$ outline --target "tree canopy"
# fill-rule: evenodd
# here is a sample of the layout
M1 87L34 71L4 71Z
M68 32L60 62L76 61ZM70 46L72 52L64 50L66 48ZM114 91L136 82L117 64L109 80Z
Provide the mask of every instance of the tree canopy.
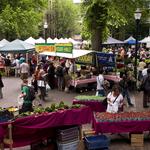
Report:
M143 9L146 1L146 0L101 0L83 0L83 6L85 13L83 16L84 18L84 24L86 27L82 28L89 30L87 31L84 30L84 34L85 33L90 31L90 33L92 44L92 48L95 50L101 50L101 44L104 39L116 29L127 26L128 25L132 22L134 21L134 15L133 17L134 12L138 6L139 7Z
M46 5L46 0L16 0L14 1L10 0L6 0L4 1L0 1L0 32L1 38L6 38L10 40L12 40L16 38L26 38L30 36L38 36L39 30L40 29L38 29L42 19L43 11L45 9Z

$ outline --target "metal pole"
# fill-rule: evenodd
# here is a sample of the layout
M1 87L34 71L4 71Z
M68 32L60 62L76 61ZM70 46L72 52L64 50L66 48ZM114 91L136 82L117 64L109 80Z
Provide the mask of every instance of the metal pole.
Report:
M136 22L136 39L135 52L135 56L134 69L134 73L136 81L137 84L137 59L138 45L138 35L139 21L141 20L137 19Z
M45 43L47 43L47 28L43 28L45 29L44 32Z

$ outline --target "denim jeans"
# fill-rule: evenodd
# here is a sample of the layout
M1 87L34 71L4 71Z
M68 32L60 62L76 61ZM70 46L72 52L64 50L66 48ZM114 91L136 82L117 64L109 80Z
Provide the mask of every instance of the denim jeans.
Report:
M128 104L130 105L131 104L131 100L129 95L129 91L127 89L123 89L122 94L125 99L126 96Z
M97 96L105 96L105 92L102 88L101 90L97 90L96 95Z

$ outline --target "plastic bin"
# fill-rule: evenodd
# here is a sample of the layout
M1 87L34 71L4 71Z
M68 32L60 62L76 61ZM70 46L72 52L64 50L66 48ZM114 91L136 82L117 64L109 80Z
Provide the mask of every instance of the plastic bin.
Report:
M86 137L83 139L85 140L85 144L88 150L92 150L99 149L107 150L110 142L108 138L104 135L98 135L94 136Z
M79 141L75 141L71 142L68 143L64 144L63 144L59 142L57 142L58 150L77 150L78 148Z

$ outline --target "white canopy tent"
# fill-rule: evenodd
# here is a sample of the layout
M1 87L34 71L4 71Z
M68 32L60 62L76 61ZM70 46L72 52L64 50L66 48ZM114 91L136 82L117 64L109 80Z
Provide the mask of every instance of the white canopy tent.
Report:
M142 40L139 42L144 43L150 43L150 36L149 36L147 37L146 37Z
M2 47L9 43L11 43L5 39L4 39L0 41L0 47Z
M48 39L47 37L47 43L54 43L54 40L49 37Z
M35 45L36 41L33 37L29 37L29 38L25 40L25 42L30 44Z
M36 43L45 43L45 40L44 39L40 37L40 38L36 40Z
M42 55L53 56L57 56L67 58L76 58L90 53L94 51L88 50L79 50L73 49L73 50L72 54L68 53L62 53L48 52L43 52L39 54Z

